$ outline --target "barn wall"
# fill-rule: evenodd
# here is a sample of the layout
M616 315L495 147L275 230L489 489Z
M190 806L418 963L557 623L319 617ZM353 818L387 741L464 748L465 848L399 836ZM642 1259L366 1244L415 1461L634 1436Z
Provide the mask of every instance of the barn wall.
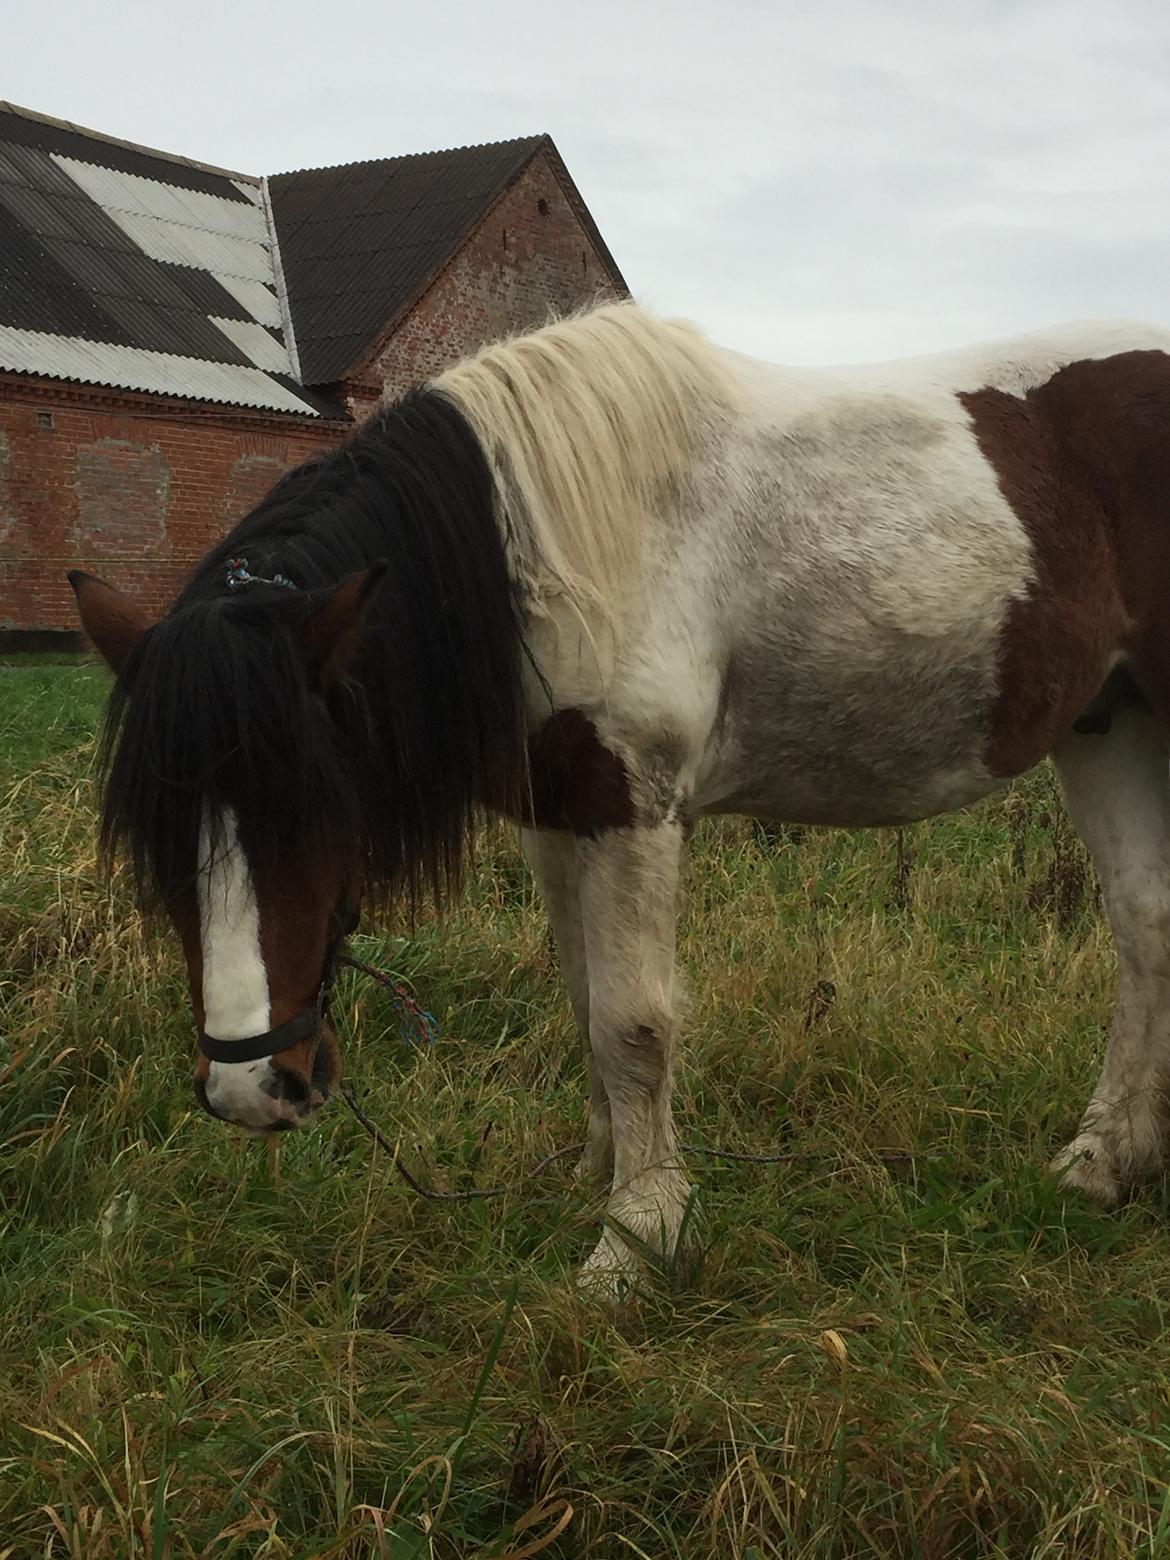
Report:
M122 397L24 378L0 382L0 631L71 630L77 625L65 570L80 567L130 591L151 613L162 613L190 566L291 467L343 434L340 425L264 417L224 417L144 398ZM48 416L53 427L38 426Z
M600 301L623 297L569 203L545 155L537 155L393 333L361 376L393 395L433 375L477 349L482 343L546 323L549 318ZM355 414L369 409L359 402L354 404Z

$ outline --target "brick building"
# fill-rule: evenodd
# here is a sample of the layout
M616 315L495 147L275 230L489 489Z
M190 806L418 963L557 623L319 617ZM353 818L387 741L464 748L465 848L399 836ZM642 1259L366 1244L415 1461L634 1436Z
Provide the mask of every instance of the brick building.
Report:
M428 376L489 340L600 298L625 296L625 283L549 136L258 178L225 172L0 104L0 638L26 645L75 627L65 569L80 565L134 591L144 605L161 612L189 566L292 465L344 435L383 396Z

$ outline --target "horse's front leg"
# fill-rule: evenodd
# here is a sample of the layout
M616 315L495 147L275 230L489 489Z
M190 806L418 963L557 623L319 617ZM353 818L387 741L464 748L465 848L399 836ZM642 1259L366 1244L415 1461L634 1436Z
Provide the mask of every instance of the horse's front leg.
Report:
M589 1024L592 1053L608 1096L613 1136L614 1173L603 1238L585 1266L581 1280L593 1293L620 1299L637 1270L639 1245L670 1257L679 1238L690 1189L679 1165L671 1108L671 1091L678 1036L675 949L683 833L677 820L612 830L577 843L578 885L589 980Z
M1103 1069L1077 1135L1054 1162L1066 1186L1079 1188L1105 1207L1115 1206L1134 1185L1160 1172L1165 1163L1170 1117L1170 779L1170 741L1162 724L1142 708L1124 707L1115 713L1108 735L1070 735L1054 753L1071 816L1092 855L1114 933L1119 965L1119 993Z
M544 900L556 946L559 964L581 1037L589 1074L590 1098L586 1144L577 1174L582 1178L610 1178L613 1168L612 1126L607 1092L589 1040L589 982L579 892L576 841L570 833L560 831L523 829L522 844Z

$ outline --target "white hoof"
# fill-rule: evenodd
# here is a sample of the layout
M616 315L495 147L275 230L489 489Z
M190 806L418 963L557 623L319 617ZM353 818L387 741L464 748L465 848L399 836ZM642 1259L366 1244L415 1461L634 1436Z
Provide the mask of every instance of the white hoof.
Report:
M642 1267L633 1251L612 1231L606 1230L598 1245L583 1265L578 1274L578 1288L591 1299L607 1304L618 1305L626 1303L638 1292L643 1276Z
M1051 1170L1060 1175L1062 1188L1083 1193L1103 1210L1115 1209L1124 1199L1125 1188L1115 1166L1113 1155L1101 1137L1091 1132L1083 1132L1061 1151L1051 1163Z
M667 1171L635 1192L626 1189L612 1197L606 1211L606 1229L597 1247L582 1268L579 1281L582 1289L617 1302L629 1298L637 1289L645 1287L646 1272L670 1267L677 1259L691 1191L683 1177L675 1171Z

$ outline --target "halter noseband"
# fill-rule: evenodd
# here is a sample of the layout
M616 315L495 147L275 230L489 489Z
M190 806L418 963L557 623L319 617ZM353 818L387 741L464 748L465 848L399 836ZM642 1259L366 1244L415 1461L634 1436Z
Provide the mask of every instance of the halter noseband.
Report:
M259 1034L237 1040L219 1039L201 1030L198 1036L199 1050L212 1061L225 1062L241 1062L254 1061L269 1057L305 1039L317 1029L327 1014L329 1004L323 987L315 1002L281 1025Z
M220 1039L201 1029L198 1033L198 1049L213 1062L244 1062L265 1059L293 1046L313 1034L328 1015L330 997L345 940L356 928L359 918L356 906L348 901L334 917L335 929L327 949L322 980L315 1000L292 1018L270 1030L236 1040Z

